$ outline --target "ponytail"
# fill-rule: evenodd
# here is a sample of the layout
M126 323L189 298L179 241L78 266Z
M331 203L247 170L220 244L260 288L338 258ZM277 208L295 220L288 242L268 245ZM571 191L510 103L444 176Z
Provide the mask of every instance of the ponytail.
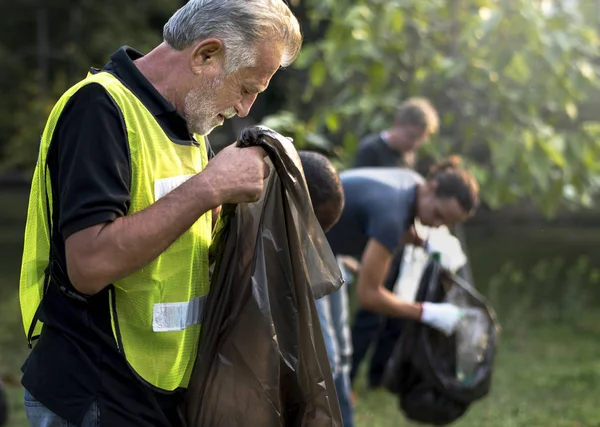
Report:
M440 198L455 198L466 213L473 213L479 203L479 188L475 179L465 170L461 166L462 162L460 156L451 156L431 167L427 179L429 181L435 181L437 184L435 195Z

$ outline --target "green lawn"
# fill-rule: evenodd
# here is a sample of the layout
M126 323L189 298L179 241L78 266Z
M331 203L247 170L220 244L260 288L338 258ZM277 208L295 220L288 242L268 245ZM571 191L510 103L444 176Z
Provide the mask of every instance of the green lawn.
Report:
M518 334L505 334L499 350L491 393L478 403L474 404L464 417L453 425L462 427L600 427L600 410L598 406L597 392L600 388L600 328L597 322L590 322L587 326L583 323L579 326L550 326L523 331ZM405 421L398 407L397 400L391 395L382 390L368 392L360 384L358 388L357 426L380 427L399 427L417 425Z
M485 227L469 234L469 249L477 285L493 302L504 328L498 350L493 387L489 396L474 405L466 415L454 425L465 427L600 427L600 410L597 393L600 388L600 317L597 313L600 306L600 272L593 267L600 261L600 253L595 249L600 241L600 233L592 230L562 230L531 227L494 232ZM13 381L8 389L13 407L8 427L23 427L28 426L22 408L22 391L18 384L20 366L27 354L18 305L17 286L26 198L25 194L0 192L0 275L0 376ZM382 390L367 392L360 382L356 390L360 399L357 406L357 427L403 427L413 425L405 421L393 396ZM582 266L572 261L585 254L592 261ZM506 260L513 263L506 267Z

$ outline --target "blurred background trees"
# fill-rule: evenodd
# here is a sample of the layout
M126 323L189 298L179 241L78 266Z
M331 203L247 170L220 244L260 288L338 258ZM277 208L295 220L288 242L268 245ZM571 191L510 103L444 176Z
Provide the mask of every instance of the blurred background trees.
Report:
M17 2L1 2L0 7L0 20L3 30L0 34L0 60L3 69L0 75L0 91L2 98L0 105L0 150L5 164L29 169L34 164L41 133L50 110L62 92L75 82L84 77L90 65L100 67L108 61L110 54L123 44L131 44L145 52L161 41L161 29L165 20L182 2L175 0L151 0L140 2L133 8L123 8L123 1L109 0L100 2L92 0L21 0Z
M358 140L367 133L388 127L397 103L410 96L425 96L431 99L441 116L441 133L423 149L422 158L435 159L452 152L463 155L481 183L486 204L493 208L530 198L545 214L553 214L560 204L573 207L590 206L598 187L600 144L600 54L600 0L567 1L533 0L290 0L292 7L301 20L306 41L300 59L290 68L277 74L269 91L258 99L250 118L238 119L215 132L211 138L216 149L232 141L244 125L262 122L294 137L300 147L311 146L328 152L343 168L353 156ZM124 9L122 1L24 0L0 5L0 19L4 24L0 39L0 59L4 67L0 76L0 161L4 168L19 168L27 177L35 159L40 135L51 106L65 89L84 76L90 66L101 67L118 47L126 43L145 53L161 40L162 24L186 0L149 0Z
M295 97L285 106L286 110L267 122L296 135L296 140L333 145L344 160L352 157L358 139L367 132L381 130L390 124L394 108L400 100L410 96L427 96L438 109L442 122L440 135L422 150L436 158L455 151L467 158L481 185L486 202L493 208L525 198L531 198L548 214L554 212L560 202L566 200L577 205L589 205L597 188L595 179L600 167L600 117L597 113L600 83L598 71L600 47L597 29L600 23L600 2L560 2L519 0L389 1L320 0L307 2L311 24L331 18L324 38L305 47L297 66L307 71L309 79L302 89L301 98Z

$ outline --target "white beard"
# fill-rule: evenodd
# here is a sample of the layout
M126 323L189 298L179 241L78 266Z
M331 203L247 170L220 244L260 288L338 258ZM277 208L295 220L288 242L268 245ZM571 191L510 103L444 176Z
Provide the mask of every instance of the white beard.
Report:
M192 133L203 135L209 134L213 129L221 124L218 114L215 100L217 88L221 86L223 82L223 78L216 78L206 83L204 86L192 90L185 96L184 113L189 128Z

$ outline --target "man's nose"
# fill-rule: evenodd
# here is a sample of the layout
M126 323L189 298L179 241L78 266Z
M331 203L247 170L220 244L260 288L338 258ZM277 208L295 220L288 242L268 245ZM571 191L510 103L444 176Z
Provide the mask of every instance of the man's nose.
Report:
M243 97L242 98L235 108L238 116L241 117L246 117L249 113L252 106L256 99L257 95L255 93L254 95L250 95Z

